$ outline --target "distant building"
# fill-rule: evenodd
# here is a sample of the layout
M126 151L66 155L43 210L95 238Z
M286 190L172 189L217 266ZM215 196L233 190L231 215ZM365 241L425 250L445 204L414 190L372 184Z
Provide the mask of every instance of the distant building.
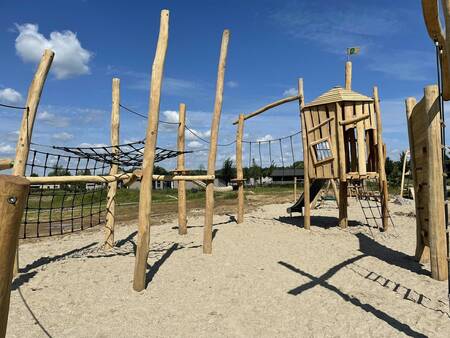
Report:
M303 169L295 168L296 169L290 168L274 168L270 176L272 180L272 184L293 184L294 182L294 177L297 177L297 180L302 182L304 178L304 171Z

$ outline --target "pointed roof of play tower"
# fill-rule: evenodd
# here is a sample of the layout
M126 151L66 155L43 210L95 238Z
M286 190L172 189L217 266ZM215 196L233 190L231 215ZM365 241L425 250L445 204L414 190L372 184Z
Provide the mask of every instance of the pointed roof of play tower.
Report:
M351 90L338 86L331 89L305 105L304 108L332 103L336 102L349 101L367 102L371 102L374 100L369 97Z

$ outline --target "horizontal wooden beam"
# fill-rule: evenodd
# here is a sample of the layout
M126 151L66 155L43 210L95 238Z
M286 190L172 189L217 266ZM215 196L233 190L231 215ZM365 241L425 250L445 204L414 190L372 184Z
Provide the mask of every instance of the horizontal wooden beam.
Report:
M370 115L369 114L366 114L352 118L347 119L339 122L340 125L342 126L351 124L356 123L360 121L364 120L370 117Z
M131 179L134 177L140 178L141 176L139 172L137 173L126 173L111 175L106 175L96 176L90 175L68 176L57 176L35 177L27 177L31 184L48 184L71 183L83 182L88 183L108 183L116 181L126 181ZM155 181L192 181L196 180L205 181L212 181L215 179L215 175L193 175L189 176L185 175L153 175L152 178Z
M278 106L282 104L301 99L301 95L295 95L297 96L292 96L284 98L269 104L253 112L246 115L244 115L244 120L246 120L256 116L270 109ZM237 125L239 121L238 119L233 122L233 125Z
M0 159L0 170L5 170L13 168L14 163L14 159Z

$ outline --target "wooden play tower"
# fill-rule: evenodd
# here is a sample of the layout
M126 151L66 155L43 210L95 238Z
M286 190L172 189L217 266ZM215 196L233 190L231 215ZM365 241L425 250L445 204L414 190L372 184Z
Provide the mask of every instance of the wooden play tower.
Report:
M339 180L339 225L347 228L348 185L359 187L358 192L364 198L371 198L380 205L382 226L385 231L388 226L388 217L387 204L388 196L385 169L385 153L382 136L381 114L377 86L373 91L373 97L366 96L351 90L351 72L352 64L348 61L346 65L346 87L335 87L308 103L304 104L303 84L301 79L299 83L299 90L305 175L304 182L304 212L304 228L310 228L310 216L311 202L317 189L314 188L315 183L325 180ZM364 188L367 180L373 180L378 182L376 191L368 191Z

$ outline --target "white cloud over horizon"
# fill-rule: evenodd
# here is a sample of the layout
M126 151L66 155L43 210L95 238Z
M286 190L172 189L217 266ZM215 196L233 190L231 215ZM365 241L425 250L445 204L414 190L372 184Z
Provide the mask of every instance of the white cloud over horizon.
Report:
M16 53L24 62L31 63L39 63L45 49L50 49L54 51L55 55L51 70L57 79L65 79L79 75L90 74L90 70L89 63L93 56L93 53L83 48L75 33L69 30L61 31L54 31L50 33L49 38L46 38L43 34L39 32L39 28L38 24L27 23L23 24L16 24L18 35L15 42Z
M4 103L13 104L17 104L23 101L23 97L22 96L19 92L12 88L2 88L4 89L0 89L0 100Z

